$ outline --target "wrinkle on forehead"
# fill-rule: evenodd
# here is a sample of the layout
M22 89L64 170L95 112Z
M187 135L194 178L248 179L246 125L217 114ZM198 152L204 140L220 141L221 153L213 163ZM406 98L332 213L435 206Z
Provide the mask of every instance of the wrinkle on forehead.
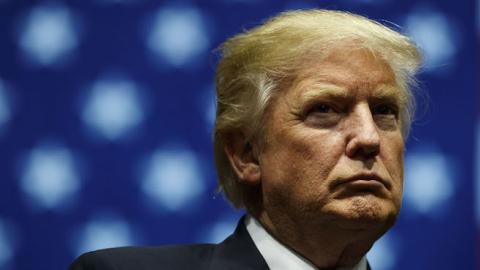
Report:
M396 84L395 75L388 63L379 56L366 49L358 49L350 51L345 51L338 49L333 51L329 56L319 61L315 61L314 58L305 62L299 72L297 78L301 80L311 77L323 78L323 80L333 83L348 86L348 84ZM341 75L346 72L353 76L346 80ZM350 89L353 87L347 87Z
M305 62L299 69L296 78L292 83L291 88L303 93L307 96L329 94L333 94L337 96L345 96L354 94L362 90L367 90L368 94L374 98L382 98L397 99L402 106L407 100L405 91L401 89L397 83L394 71L386 61L379 56L367 49L355 49L346 51L341 49L335 49L328 57L324 58L320 61L315 61L313 57Z

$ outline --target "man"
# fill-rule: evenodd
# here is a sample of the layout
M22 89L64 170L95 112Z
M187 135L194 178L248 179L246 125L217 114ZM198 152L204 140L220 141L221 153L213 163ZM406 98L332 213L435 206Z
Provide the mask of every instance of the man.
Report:
M413 114L414 102L411 89L420 60L418 50L408 38L380 24L360 16L338 11L309 10L282 13L260 26L227 40L221 48L222 58L218 64L216 77L217 97L217 114L214 139L215 152L220 188L235 207L246 209L248 216L241 220L234 234L218 245L199 245L150 248L126 248L102 250L82 255L70 269L294 269L370 269L364 255L372 246L394 223L401 206L403 174L403 149Z

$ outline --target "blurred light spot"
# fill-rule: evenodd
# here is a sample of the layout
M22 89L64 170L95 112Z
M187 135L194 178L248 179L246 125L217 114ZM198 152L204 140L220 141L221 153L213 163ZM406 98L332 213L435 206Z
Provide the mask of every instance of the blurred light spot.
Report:
M221 219L213 224L209 224L205 229L203 229L199 235L199 242L212 243L218 243L222 241L234 232L239 218L236 216L229 216Z
M201 53L205 51L209 45L209 38L207 35L204 19L199 10L192 8L181 9L173 8L165 8L158 11L155 17L147 38L147 47L160 58L166 61L173 66L182 66L191 62Z
M442 153L434 149L426 149L428 150L416 151L407 153L405 161L405 184L404 193L405 205L410 209L421 214L430 215L441 213L446 210L442 205L447 203L454 194L454 188L452 178L455 169L452 163L452 158L448 158Z
M127 135L127 133L136 127L142 122L144 115L141 106L137 87L132 81L125 79L104 78L97 81L94 84L83 111L82 117L84 121L95 133L108 140L116 140Z
M0 79L0 128L4 125L10 120L11 114L11 108L9 103L7 90L8 90L4 82Z
M117 217L103 217L101 218L95 218L84 225L79 234L78 240L79 238L80 240L77 247L77 254L101 249L124 246L129 246L134 244L133 236L129 224L125 221Z
M399 254L393 244L398 241L393 241L392 232L389 232L383 236L378 240L377 240L373 246L367 254L367 257L372 269L380 269L384 270L395 269L396 259L396 254Z
M63 59L76 48L78 42L77 34L74 26L73 17L70 11L65 7L50 5L41 5L33 8L27 17L23 29L20 31L19 42L20 47L26 55L28 60L41 65L49 65L57 63Z
M146 169L142 185L143 192L165 209L171 211L178 211L189 206L193 206L194 202L204 190L204 185L200 170L199 163L194 153L185 149L170 149L168 150L158 150L152 154L147 163Z
M15 244L17 240L17 232L14 227L11 223L4 220L0 219L0 269L7 269L6 265L11 262L15 254Z
M412 37L422 50L424 54L424 65L427 70L441 71L445 69L437 69L440 67L446 66L444 67L452 66L455 60L454 57L458 47L458 40L453 27L452 20L446 17L447 16L438 11L426 7L424 8L419 8L408 15L406 19L406 28L408 35Z
M41 145L31 150L23 167L23 174L21 178L21 188L31 201L34 208L39 206L47 209L51 209L61 207L73 194L79 190L80 185L78 177L76 173L74 156L68 149L60 146Z

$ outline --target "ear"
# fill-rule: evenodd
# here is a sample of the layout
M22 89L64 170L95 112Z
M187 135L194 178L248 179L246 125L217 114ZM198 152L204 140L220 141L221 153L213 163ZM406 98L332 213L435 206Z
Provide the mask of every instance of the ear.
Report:
M258 160L258 147L247 140L243 133L233 133L229 135L224 149L232 167L240 181L241 182L250 185L256 185L260 183L261 175L260 168Z

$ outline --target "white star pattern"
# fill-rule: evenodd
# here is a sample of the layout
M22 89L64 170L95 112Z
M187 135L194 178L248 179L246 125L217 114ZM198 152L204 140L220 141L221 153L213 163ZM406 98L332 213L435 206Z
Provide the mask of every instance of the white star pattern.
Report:
M204 18L199 10L189 7L190 8L180 9L165 8L158 11L151 27L151 30L147 38L147 47L160 58L173 66L178 67L193 61L198 55L206 51L209 45L209 39L205 27Z
M19 44L29 60L37 64L46 66L58 63L63 59L77 47L78 40L71 12L66 7L49 5L33 7L25 23L25 28L20 32Z
M134 245L134 239L129 224L121 218L115 216L107 215L107 217L102 217L95 218L85 224L79 233L80 239L76 253L78 255L85 252L114 247Z
M87 126L100 136L108 140L116 140L128 135L128 132L140 125L143 119L144 115L141 108L140 99L138 95L138 89L134 83L127 79L102 78L95 82L92 88L91 93L83 110L82 117Z
M424 66L428 71L437 72L451 68L451 66L455 64L455 59L454 57L457 51L459 41L458 38L459 32L454 32L452 21L444 14L431 8L425 7L420 7L407 16L405 28L409 34L418 44L423 49L425 65Z
M158 203L165 209L169 211L180 211L190 205L194 205L195 201L204 190L203 179L201 175L199 163L194 153L186 149L179 148L175 149L159 149L152 154L148 161L142 184L142 191L154 201Z
M60 207L76 193L80 189L80 184L75 166L75 161L73 155L69 149L60 146L50 145L40 145L30 151L26 162L21 179L21 188L30 200L33 208L39 207L47 209L52 209Z
M425 150L412 151L407 154L405 160L405 176L404 193L405 205L411 210L424 215L430 215L443 214L446 208L441 206L448 204L454 193L454 188L452 177L455 173L454 162L453 158L444 156L442 153L434 148L429 149L425 148Z

